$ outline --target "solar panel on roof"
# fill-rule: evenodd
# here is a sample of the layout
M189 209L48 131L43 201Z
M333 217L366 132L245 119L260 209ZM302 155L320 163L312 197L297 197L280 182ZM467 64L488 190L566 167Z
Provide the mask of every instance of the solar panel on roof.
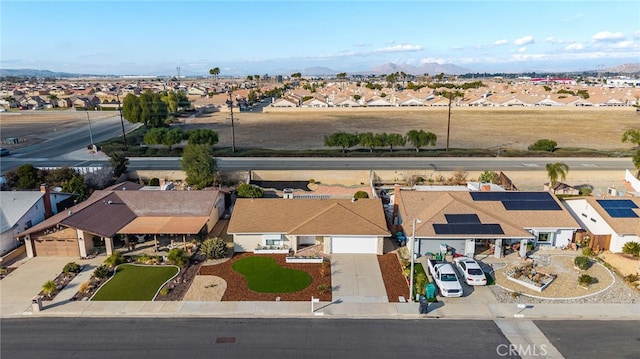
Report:
M477 215L478 214L445 214L446 219L449 224L456 223L481 224L479 223L481 223Z
M598 204L604 209L611 208L638 208L638 206L631 200L597 200Z
M534 201L549 200L553 200L552 196L547 192L471 192L470 195L474 201L494 201L517 200Z
M604 210L613 218L637 218L638 216L632 209L626 208L612 208Z
M503 230L499 224L461 224L433 224L433 227L436 234L504 234Z
M531 210L535 211L542 210L561 210L561 207L554 201L502 201L503 204L506 210Z

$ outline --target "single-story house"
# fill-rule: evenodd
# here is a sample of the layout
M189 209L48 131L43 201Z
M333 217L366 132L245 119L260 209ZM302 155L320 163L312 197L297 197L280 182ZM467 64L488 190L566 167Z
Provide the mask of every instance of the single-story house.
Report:
M476 243L484 242L493 244L498 256L503 244L507 245L525 241L539 245L563 247L572 241L574 233L581 227L555 196L547 192L518 192L508 191L504 192L420 191L409 191L401 190L394 194L394 211L396 215L394 222L401 226L407 237L413 236L413 221L416 220L415 237L415 253L439 253L442 244L458 252L470 256L474 256Z
M609 250L615 253L620 253L625 243L630 242L640 242L640 198L636 197L620 197L598 198L590 196L588 197L582 197L566 198L564 202L568 210L573 216L588 232L594 236L603 236L599 250ZM593 243L589 246L594 246L597 244Z
M41 256L86 256L94 247L92 240L96 237L105 243L107 254L113 253L113 241L116 235L157 235L162 234L187 236L210 232L225 211L225 195L219 191L141 191L142 186L132 182L125 182L100 191L96 191L85 201L67 209L18 234L25 242L28 257Z
M279 250L283 253L287 253L291 250L296 251L306 246L322 244L324 253L360 253L383 254L383 238L389 236L381 199L304 199L288 198L286 199L238 199L234 206L227 232L233 235L235 252L254 252L262 250Z
M561 182L557 182L553 187L550 182L546 182L544 186L543 190L551 192L556 195L560 194L561 195L579 195L580 191L580 190L574 187L567 184Z
M62 210L73 205L73 195L66 193L49 191L49 187L45 184L40 187L40 191L3 191L0 197L0 254L4 254L18 247L22 243L17 239L19 233L34 226Z

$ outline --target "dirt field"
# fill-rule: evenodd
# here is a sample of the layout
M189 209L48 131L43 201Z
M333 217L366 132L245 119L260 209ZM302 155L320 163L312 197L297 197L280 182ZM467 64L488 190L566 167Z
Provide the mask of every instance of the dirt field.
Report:
M506 148L524 149L538 139L547 138L555 140L560 147L582 147L603 150L629 150L631 146L620 141L623 132L628 129L640 129L640 115L632 108L619 108L453 108L451 118L450 148L496 148L501 145ZM235 114L236 146L273 149L324 149L323 136L336 132L394 132L404 134L412 129L422 129L433 132L438 136L437 148L445 148L447 125L447 108L398 109L400 108L377 110L308 110L267 113L242 112ZM0 127L2 140L8 137L36 137L40 134L86 124L86 112L66 111L31 111L18 114L4 113L0 115ZM218 112L189 121L185 129L208 128L218 132L220 139L219 146L224 147L231 145L231 125L228 113ZM105 113L91 112L91 121L113 116L112 112Z

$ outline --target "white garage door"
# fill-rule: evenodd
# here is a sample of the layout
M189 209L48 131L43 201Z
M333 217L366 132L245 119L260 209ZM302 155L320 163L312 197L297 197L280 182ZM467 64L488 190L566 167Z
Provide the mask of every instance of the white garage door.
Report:
M358 253L377 254L377 241L378 241L376 237L331 237L331 253Z

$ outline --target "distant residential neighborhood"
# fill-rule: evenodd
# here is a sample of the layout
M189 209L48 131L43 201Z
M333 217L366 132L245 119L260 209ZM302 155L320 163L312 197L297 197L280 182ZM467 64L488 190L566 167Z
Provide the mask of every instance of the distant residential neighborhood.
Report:
M265 110L281 108L333 108L448 107L451 99L451 106L460 107L607 107L632 106L640 104L640 79L630 77L584 78L560 77L523 77L508 79L499 77L466 79L443 76L411 76L404 74L394 74L386 76L364 77L305 78L301 76L291 77L261 77L206 79L114 79L41 81L17 83L0 82L0 107L7 109L38 110L50 108L73 108L85 110L115 109L118 101L128 94L140 94L144 92L183 91L193 102L194 106L215 106L221 109L227 109L230 91L238 107L243 108L265 99L271 101Z

